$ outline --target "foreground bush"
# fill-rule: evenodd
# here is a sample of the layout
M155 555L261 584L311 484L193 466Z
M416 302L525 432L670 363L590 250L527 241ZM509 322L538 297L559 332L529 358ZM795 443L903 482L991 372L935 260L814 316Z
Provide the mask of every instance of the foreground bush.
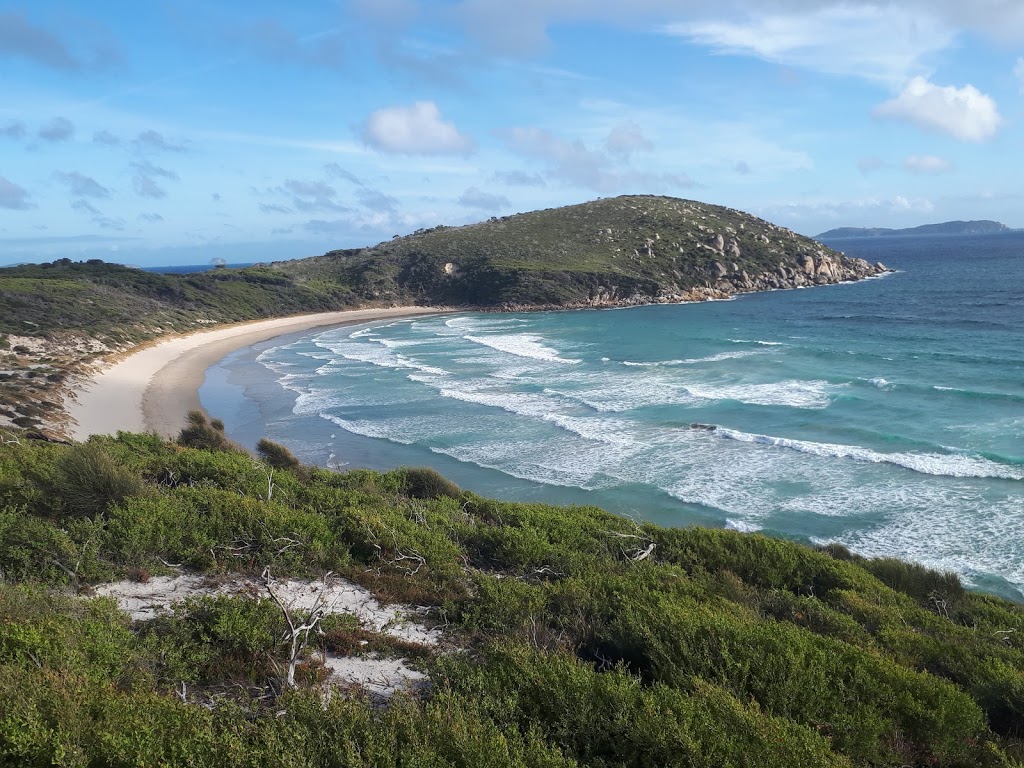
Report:
M93 517L106 511L109 507L130 497L143 495L146 489L141 478L130 470L116 463L98 443L87 442L72 446L62 456L54 477L54 493L62 502L66 514L84 517Z
M0 764L207 765L1020 766L1024 707L1024 612L1019 605L965 590L955 577L893 560L866 560L836 547L814 549L764 536L695 528L673 529L635 523L594 508L499 502L464 492L431 470L331 472L313 468L275 468L237 451L183 446L150 436L124 434L72 447L23 441L0 449ZM365 584L381 598L423 605L465 652L446 659L420 648L414 655L431 670L432 690L379 709L372 702L336 696L324 710L318 693L281 695L283 617L268 604L237 597L193 599L150 625L133 627L108 601L61 596L60 590L131 574L140 579L189 568L215 575L243 571L256 575L269 565L276 576L320 577L328 570ZM331 649L347 653L401 651L358 627L327 626ZM314 657L306 656L300 681L308 687L324 676Z

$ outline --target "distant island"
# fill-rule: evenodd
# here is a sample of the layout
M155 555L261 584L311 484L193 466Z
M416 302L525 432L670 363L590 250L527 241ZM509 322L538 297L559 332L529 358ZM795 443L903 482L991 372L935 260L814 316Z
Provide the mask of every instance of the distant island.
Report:
M952 235L991 234L1014 231L1001 222L989 220L961 221L958 220L903 229L881 228L842 227L829 230L815 236L816 240L890 236L931 235Z

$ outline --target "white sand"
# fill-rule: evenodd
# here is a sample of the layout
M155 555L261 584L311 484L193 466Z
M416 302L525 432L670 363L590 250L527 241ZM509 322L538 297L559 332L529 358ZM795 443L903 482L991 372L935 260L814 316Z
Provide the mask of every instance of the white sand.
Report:
M339 578L329 578L326 583L291 579L273 582L272 587L276 596L291 611L308 612L321 605L326 614L347 614L356 617L363 629L422 645L438 647L443 639L440 630L418 623L414 618L423 611L411 606L383 606L363 587ZM212 577L195 574L153 577L146 582L124 581L100 585L95 588L95 595L115 598L120 609L129 614L134 621L148 621L167 611L176 603L190 597L221 595L241 596L259 600L270 600L266 587L261 581L244 576ZM341 657L328 653L320 658L331 674L327 681L328 689L356 686L376 696L387 698L399 691L413 689L426 683L426 675L409 667L404 659L387 658L374 654Z
M308 612L321 603L326 614L347 614L355 616L365 629L389 635L402 640L427 645L438 645L441 639L440 630L427 628L413 619L422 610L409 606L382 606L366 588L333 576L327 583L289 579L273 582L274 593L292 610ZM137 621L150 620L174 604L187 598L208 595L231 595L267 599L267 589L261 581L240 575L219 578L195 574L184 574L175 576L156 576L143 583L128 580L95 586L95 595L113 597L120 608Z
M327 682L329 686L343 687L357 686L371 694L386 699L400 691L412 690L426 683L428 675L408 667L404 659L385 658L371 652L364 656L354 656L340 657L329 654L321 659L331 675Z
M437 313L444 310L424 307L367 309L305 315L248 323L173 337L139 349L93 376L68 402L68 414L74 423L69 430L71 438L82 441L92 434L115 434L118 430L139 432L154 431L168 437L175 435L183 425L188 411L201 408L198 393L207 369L232 351L278 336L319 327L344 325L384 319Z

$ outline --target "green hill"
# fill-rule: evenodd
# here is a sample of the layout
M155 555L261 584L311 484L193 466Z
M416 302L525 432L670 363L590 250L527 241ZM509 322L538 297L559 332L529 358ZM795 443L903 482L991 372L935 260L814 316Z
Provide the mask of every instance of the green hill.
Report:
M843 227L830 230L817 235L817 239L835 239L886 236L943 235L992 234L1013 231L1008 227L1000 222L989 220L959 221L959 220L902 229Z
M861 278L883 271L885 267L846 257L810 239L734 209L674 198L646 196L626 196L499 218L459 228L435 227L365 249L341 251L273 267L297 279L339 279L364 298L506 308L612 306L721 297L742 292L828 283Z

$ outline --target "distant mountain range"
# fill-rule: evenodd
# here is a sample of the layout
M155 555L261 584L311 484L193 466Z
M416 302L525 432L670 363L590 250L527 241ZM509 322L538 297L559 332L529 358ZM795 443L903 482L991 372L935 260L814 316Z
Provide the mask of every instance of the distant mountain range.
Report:
M918 235L944 235L989 234L1014 231L1000 222L988 220L977 220L975 221L952 221L902 229L879 228L842 227L826 231L814 237L818 240L867 237Z

